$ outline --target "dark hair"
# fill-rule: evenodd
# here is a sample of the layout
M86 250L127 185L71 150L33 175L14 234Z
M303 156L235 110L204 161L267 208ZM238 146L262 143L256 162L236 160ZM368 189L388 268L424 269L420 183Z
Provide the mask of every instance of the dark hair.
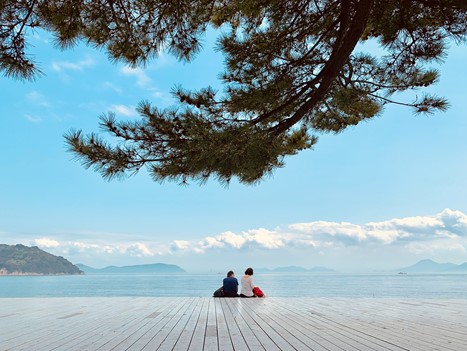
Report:
M227 277L229 277L235 274L234 273L233 271L229 271L227 274Z
M245 275L249 275L252 276L253 274L253 269L251 268L247 268L245 272Z

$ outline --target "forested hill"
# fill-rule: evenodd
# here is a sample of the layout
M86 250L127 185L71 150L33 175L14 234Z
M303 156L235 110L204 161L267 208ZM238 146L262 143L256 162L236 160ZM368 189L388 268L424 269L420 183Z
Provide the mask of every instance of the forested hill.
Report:
M16 245L10 245L0 244L0 275L50 275L73 274L84 274L81 270L63 257L53 255L42 250L35 246L29 247L20 244Z

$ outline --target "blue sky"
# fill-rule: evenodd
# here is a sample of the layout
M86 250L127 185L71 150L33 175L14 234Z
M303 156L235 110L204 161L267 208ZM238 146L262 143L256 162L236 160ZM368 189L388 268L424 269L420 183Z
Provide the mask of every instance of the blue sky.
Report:
M0 131L0 243L34 245L72 261L97 267L161 262L178 264L189 271L222 271L233 268L242 272L246 266L267 267L298 265L305 267L324 266L341 271L359 271L399 268L424 258L461 263L467 261L467 161L466 74L467 46L453 46L441 67L441 81L429 90L448 98L451 106L447 112L428 116L414 116L409 109L398 106L387 107L381 116L337 135L320 135L317 147L285 160L287 165L256 186L246 186L234 182L226 188L212 180L202 187L195 183L185 187L173 183L155 184L145 171L123 181L104 181L98 173L83 168L65 148L63 134L72 129L81 129L86 132L98 131L98 116L112 110L122 119L138 118L133 108L144 98L161 107L173 105L170 90L178 84L195 89L210 85L221 89L217 78L223 67L222 55L212 49L213 33L206 39L205 48L191 64L179 64L173 57L163 54L144 68L131 69L123 64L110 64L105 53L82 45L67 51L57 50L46 33L38 32L30 40L30 50L45 75L30 83L0 77L2 127Z

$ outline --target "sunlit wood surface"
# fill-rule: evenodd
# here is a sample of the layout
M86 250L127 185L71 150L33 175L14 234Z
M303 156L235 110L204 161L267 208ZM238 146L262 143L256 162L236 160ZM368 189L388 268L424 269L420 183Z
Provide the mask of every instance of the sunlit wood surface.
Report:
M0 298L0 350L186 350L414 350L444 350L460 351L467 350L467 300L370 299L332 298L287 298L271 297L251 299L198 297L154 298L142 297L94 298Z

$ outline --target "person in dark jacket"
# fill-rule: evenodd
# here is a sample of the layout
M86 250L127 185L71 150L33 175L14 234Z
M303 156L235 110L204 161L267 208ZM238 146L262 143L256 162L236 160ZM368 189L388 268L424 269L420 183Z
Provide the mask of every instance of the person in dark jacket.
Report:
M235 278L235 275L233 271L229 271L227 274L227 277L223 279L223 285L224 297L238 297L238 286L239 284L237 278Z

